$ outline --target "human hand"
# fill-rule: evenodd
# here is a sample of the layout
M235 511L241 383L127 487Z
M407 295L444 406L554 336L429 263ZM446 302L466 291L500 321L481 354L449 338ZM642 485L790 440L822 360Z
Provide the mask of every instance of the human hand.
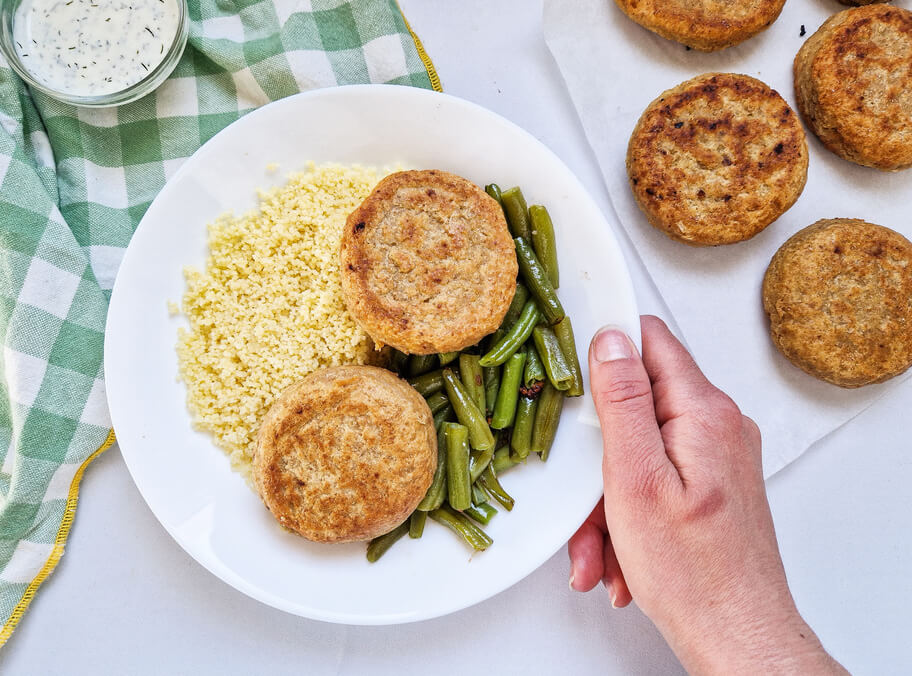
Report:
M642 317L643 359L625 333L605 328L594 337L589 354L591 388L604 438L603 476L606 495L569 543L572 589L586 592L603 580L615 608L627 605L633 599L652 620L690 673L843 673L798 613L788 587L777 545L762 474L760 433L755 423L743 415L733 401L709 382L662 321L654 317Z

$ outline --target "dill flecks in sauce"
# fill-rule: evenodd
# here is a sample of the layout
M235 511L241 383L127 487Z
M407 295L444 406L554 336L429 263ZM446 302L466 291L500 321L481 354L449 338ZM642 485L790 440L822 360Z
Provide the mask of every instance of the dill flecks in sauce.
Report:
M23 64L36 80L55 90L78 96L93 96L118 92L142 80L162 61L172 44L178 29L179 15L177 0L23 0L15 12L13 23L13 36L18 54Z

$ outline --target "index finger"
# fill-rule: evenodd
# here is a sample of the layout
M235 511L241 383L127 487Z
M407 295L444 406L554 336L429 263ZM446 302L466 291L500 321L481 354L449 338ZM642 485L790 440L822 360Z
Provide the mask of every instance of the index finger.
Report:
M643 317L642 324L644 351L644 364L652 382L656 417L664 439L671 441L664 448L685 484L708 471L718 473L720 456L729 446L721 442L726 439L740 438L744 431L743 417L737 405L723 392L710 383L684 347L659 318Z
M707 379L687 350L671 332L665 322L657 317L646 315L641 318L641 325L643 341L643 362L652 384L656 419L660 426L672 419L689 413L702 404L713 403L726 396Z

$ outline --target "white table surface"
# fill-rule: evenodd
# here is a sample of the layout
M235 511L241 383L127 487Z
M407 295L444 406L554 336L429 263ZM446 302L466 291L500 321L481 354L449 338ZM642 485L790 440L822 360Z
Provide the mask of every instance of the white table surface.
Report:
M0 657L0 671L6 674L253 674L462 674L468 669L494 674L665 674L682 672L674 657L647 619L635 608L613 611L602 588L583 596L567 589L568 561L564 550L519 584L487 602L443 619L396 627L342 627L302 619L268 608L228 587L191 560L162 529L136 491L116 446L94 462L84 478L78 512L63 560L41 590ZM912 386L905 386L893 400L883 401L825 439L767 484L786 569L799 607L831 652L855 674L907 674L912 672L912 448L909 438ZM435 63L446 92L477 102L515 121L546 143L577 173L610 218L614 219L597 167L541 34L540 3L526 0L401 0L402 7ZM664 315L666 311L633 252L627 247L642 312Z

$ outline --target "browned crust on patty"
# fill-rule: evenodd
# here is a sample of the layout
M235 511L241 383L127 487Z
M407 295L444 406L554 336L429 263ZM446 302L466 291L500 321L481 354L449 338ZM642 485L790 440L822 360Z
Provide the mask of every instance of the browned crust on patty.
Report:
M883 3L891 1L889 0L838 0L841 4L851 6L859 6L868 5L876 3Z
M647 107L630 138L627 155L627 173L635 199L652 225L680 242L700 246L730 244L755 236L793 205L803 190L807 178L808 154L806 140L800 121L780 95L765 84L746 75L706 73L667 91Z
M437 446L432 415L426 401L407 383L385 369L371 366L340 366L319 370L285 390L272 406L261 424L253 466L255 483L263 501L282 526L315 542L346 542L367 540L390 531L407 518L428 491L437 462Z
M827 148L845 159L862 165L890 171L912 167L912 11L887 5L877 4L845 10L831 17L805 43L794 60L794 80L798 107L807 124Z
M637 23L665 38L676 41L700 51L710 52L738 44L764 30L776 20L784 5L785 0L691 0L615 0L620 9Z
M480 188L464 178L439 170L397 172L385 178L349 217L342 238L340 255L343 293L351 315L378 344L390 345L406 353L423 354L457 351L472 345L499 327L513 297L518 269L515 250L501 206Z
M762 291L764 309L770 320L770 333L775 346L794 364L811 375L842 387L851 388L884 381L902 373L912 365L912 243L894 230L855 219L824 219L800 231L783 244L773 257L765 275Z

